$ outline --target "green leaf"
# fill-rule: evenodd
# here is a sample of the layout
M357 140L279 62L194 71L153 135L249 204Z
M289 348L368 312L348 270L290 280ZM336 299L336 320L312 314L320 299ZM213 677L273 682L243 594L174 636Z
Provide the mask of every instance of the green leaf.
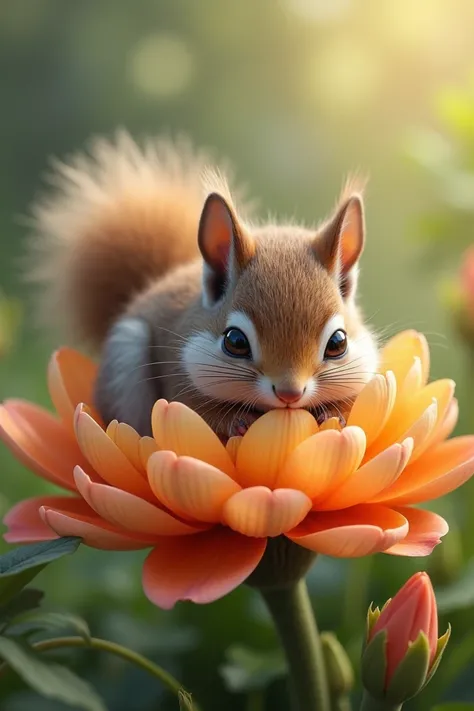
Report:
M433 708L432 711L474 711L474 704L459 702L451 702L445 704L439 705Z
M17 596L12 599L5 605L0 608L0 626L9 624L13 618L22 613L39 607L41 601L44 596L44 592L33 588L27 588L20 591Z
M283 676L287 673L285 660L281 652L277 651L266 652L253 650L237 645L229 648L226 652L227 662L220 667L220 672L228 689L234 692L249 692L264 689L274 680Z
M58 630L71 629L84 639L89 641L91 636L89 628L86 622L79 617L69 613L43 612L27 612L14 618L11 622L9 631L14 631L10 628L20 627L22 632L26 629L37 629Z
M44 567L52 561L75 552L82 540L78 537L65 537L39 543L19 547L9 551L0 557L0 605L4 606L41 571Z
M42 695L88 711L106 711L104 704L93 688L88 683L81 679L70 670L58 664L45 661L30 648L16 640L0 636L0 656L29 686Z

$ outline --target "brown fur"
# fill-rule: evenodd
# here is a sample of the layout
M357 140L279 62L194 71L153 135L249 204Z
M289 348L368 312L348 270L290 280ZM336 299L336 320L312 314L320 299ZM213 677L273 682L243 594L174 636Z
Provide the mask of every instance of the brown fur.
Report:
M341 253L333 246L355 188L346 186L335 217L315 231L293 226L251 225L233 202L228 184L221 173L208 165L207 156L195 153L186 145L149 140L141 149L124 133L113 142L98 140L92 146L90 157L76 156L69 165L60 163L52 180L57 190L34 207L35 227L32 278L43 286L42 313L50 323L59 319L73 337L103 348L96 396L98 405L106 421L115 418L129 422L144 434L149 432L150 409L157 398L177 399L197 408L217 430L227 432L229 422L242 410L241 403L213 402L192 384L182 362L183 347L195 332L207 331L217 336L222 333L230 310L242 311L252 319L258 334L265 374L280 379L291 373L308 377L314 373L314 356L325 322L336 313L345 314L348 333L355 338L364 326L353 300L344 298L336 274ZM230 220L219 210L199 231L199 245L212 256L213 269L226 269L221 250L227 229L234 229L234 243L243 248L235 253L224 296L212 309L202 303L203 265L198 246L198 231L204 198L212 192L218 193L217 206L228 204ZM212 245L212 230L218 233L220 242ZM210 229L210 244L202 229Z
M218 171L210 166L208 154L195 152L186 141L147 140L141 148L125 133L119 132L114 141L99 139L92 141L89 154L73 156L68 163L57 163L49 181L55 189L36 202L32 209L34 230L31 242L30 279L40 285L39 316L42 322L58 328L73 341L87 341L99 347L116 317L122 313L135 295L140 293L154 280L168 273L175 267L196 258L199 253L196 236L204 196L214 188L230 199L227 182Z

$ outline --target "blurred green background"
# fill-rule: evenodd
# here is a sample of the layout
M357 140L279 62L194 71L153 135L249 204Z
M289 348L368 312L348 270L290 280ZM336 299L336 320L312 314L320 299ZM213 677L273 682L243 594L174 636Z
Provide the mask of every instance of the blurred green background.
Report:
M355 168L370 173L367 201L368 242L362 265L361 300L370 322L384 337L410 326L426 332L432 348L432 377L454 377L462 411L457 433L474 431L473 348L458 335L452 310L457 302L456 276L464 249L474 240L474 4L469 0L280 0L173 0L101 0L1 0L0 9L0 287L5 299L0 308L0 397L24 397L47 405L45 367L54 344L33 329L29 303L19 264L27 231L22 221L52 155L63 156L81 147L91 134L110 134L121 125L135 135L185 132L197 143L212 147L233 162L237 176L261 202L262 210L315 222L330 210L346 173ZM48 594L46 606L78 612L88 620L94 634L123 642L160 662L194 692L206 711L287 709L272 627L256 595L243 588L209 607L181 604L172 612L162 613L146 600L139 585L142 554L108 554L82 549L73 558L53 565L40 579ZM452 531L429 559L400 559L382 555L354 562L319 559L309 579L321 629L335 629L357 665L368 602L384 603L416 569L428 569L437 587L443 630L450 619L455 632L437 676L421 697L405 708L427 709L441 699L474 701L472 666L474 655L474 482L434 506L448 518ZM176 701L163 693L154 680L112 658L69 652L75 667L97 687L111 711L177 711ZM0 511L19 499L48 489L1 448L0 453ZM27 692L12 676L0 684L0 709L7 711L62 709Z

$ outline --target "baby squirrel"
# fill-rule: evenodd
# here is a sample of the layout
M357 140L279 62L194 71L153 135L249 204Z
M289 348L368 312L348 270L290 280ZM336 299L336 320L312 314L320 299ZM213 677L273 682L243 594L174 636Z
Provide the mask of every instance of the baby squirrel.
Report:
M223 172L209 166L206 155L194 152L186 143L150 140L140 147L124 132L111 141L96 139L89 154L76 156L67 164L57 164L52 179L53 191L33 205L32 278L42 285L41 311L49 322L59 320L68 328L72 338L101 351L95 403L106 422L116 418L133 426L141 435L150 434L150 412L158 398L183 402L198 412L223 439L242 432L262 413L273 408L309 408L319 419L343 412L377 369L377 346L355 303L359 260L364 244L364 217L360 185L348 183L332 216L316 228L252 221L246 205L237 206Z

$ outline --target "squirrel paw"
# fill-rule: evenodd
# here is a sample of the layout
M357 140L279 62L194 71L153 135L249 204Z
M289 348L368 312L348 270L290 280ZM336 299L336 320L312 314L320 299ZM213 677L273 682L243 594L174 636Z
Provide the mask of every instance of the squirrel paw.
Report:
M242 417L235 418L232 422L229 427L229 437L238 436L243 436L247 431L251 425L258 419L259 415L250 413Z
M339 412L332 412L326 408L324 411L320 412L317 416L316 420L318 425L320 426L329 419L334 418L332 417L337 417L340 423L341 427L345 427L347 423L343 415Z

